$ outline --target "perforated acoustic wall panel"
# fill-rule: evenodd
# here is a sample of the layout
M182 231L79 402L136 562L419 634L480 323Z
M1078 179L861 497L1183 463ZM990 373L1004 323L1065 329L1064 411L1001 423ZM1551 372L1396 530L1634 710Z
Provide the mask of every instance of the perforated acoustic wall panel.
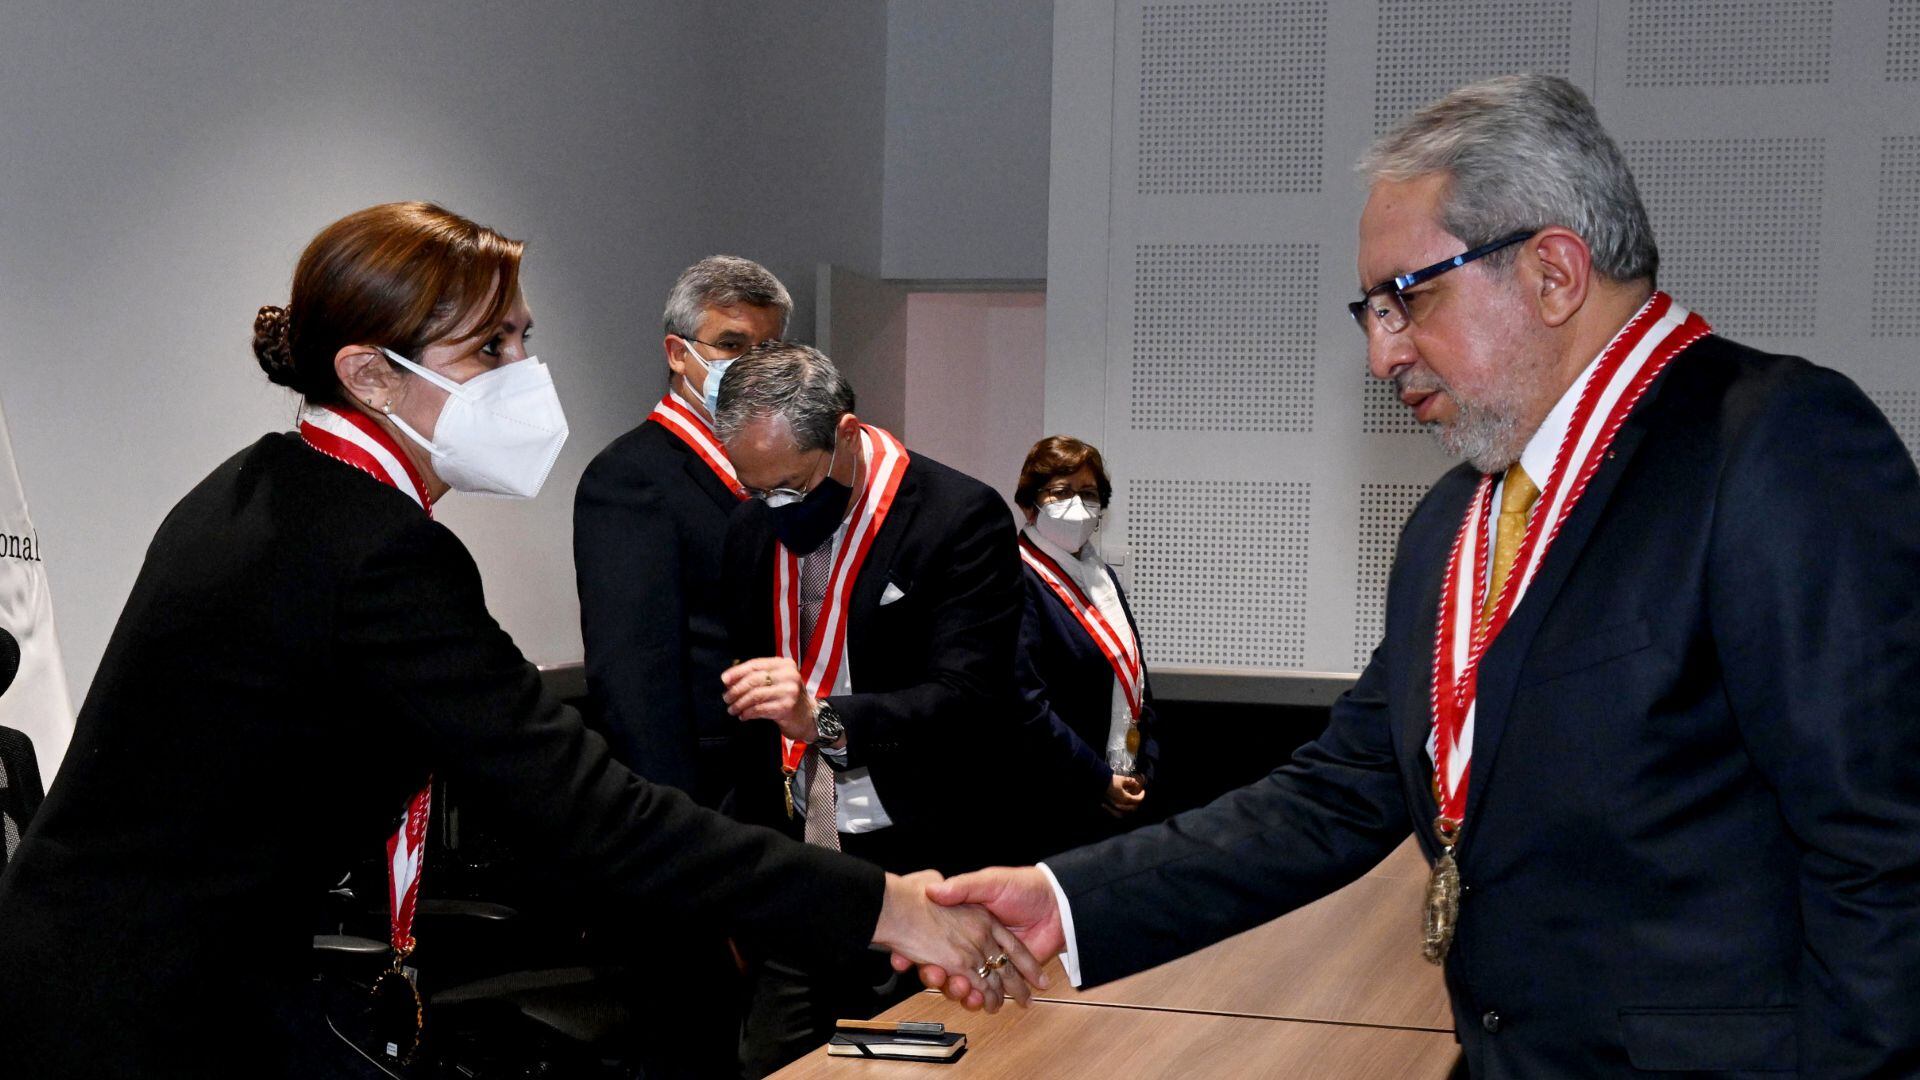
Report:
M1773 338L1814 336L1819 277L1807 271L1819 265L1824 188L1825 140L1813 138L1627 140L1623 146L1647 207L1661 251L1660 284L1700 312L1724 335Z
M1048 313L1048 426L1100 443L1122 492L1104 539L1126 564L1153 662L1321 670L1359 667L1377 642L1391 548L1408 510L1450 463L1386 385L1365 376L1365 345L1340 306L1356 294L1356 223L1367 191L1351 166L1374 136L1457 84L1516 70L1563 74L1589 93L1636 175L1661 251L1660 285L1735 341L1836 367L1866 388L1910 445L1920 444L1920 0L1055 0L1055 104Z
M1628 85L1638 87L1668 87L1822 83L1829 80L1832 50L1833 2L1825 0L1629 0L1626 66Z
M1876 404L1886 415L1916 461L1920 463L1920 389L1883 389L1872 395Z
M1306 432L1312 430L1316 326L1314 307L1322 272L1317 244L1218 244L1214 245L1147 245L1138 250L1135 279L1131 426L1138 430Z
M1134 599L1150 663L1296 668L1303 664L1307 632L1306 603L1311 495L1308 484L1176 479L1144 479L1125 485L1134 562Z
M1891 82L1907 82L1920 80L1920 3L1915 0L1893 0L1889 5L1887 25L1887 56L1885 76Z
M1414 418L1411 412L1399 399L1391 382L1374 378L1363 368L1361 372L1361 431L1366 434L1420 435L1425 430Z
M1141 12L1139 191L1144 194L1196 194L1306 192L1320 190L1324 150L1326 30L1326 0L1147 5Z
M1415 109L1455 87L1485 77L1519 71L1570 75L1573 49L1573 2L1566 0L1383 0L1379 4L1376 90L1373 119L1376 132L1390 128Z
M1920 334L1920 296L1911 287L1920 277L1920 136L1887 136L1882 140L1875 250L1873 254L1873 298L1868 310L1874 337L1896 337Z
M1360 487L1358 536L1355 578L1353 657L1354 671L1362 670L1384 631L1384 608L1389 576L1398 539L1406 520L1427 490L1423 484L1362 483Z

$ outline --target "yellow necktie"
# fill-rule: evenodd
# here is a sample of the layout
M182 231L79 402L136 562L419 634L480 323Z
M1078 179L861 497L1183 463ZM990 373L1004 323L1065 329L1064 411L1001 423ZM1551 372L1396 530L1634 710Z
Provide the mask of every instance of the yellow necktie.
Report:
M1497 516L1491 578L1480 618L1482 626L1491 618L1497 599L1513 570L1526 529L1529 513L1540 491L1517 461L1506 471L1500 510Z

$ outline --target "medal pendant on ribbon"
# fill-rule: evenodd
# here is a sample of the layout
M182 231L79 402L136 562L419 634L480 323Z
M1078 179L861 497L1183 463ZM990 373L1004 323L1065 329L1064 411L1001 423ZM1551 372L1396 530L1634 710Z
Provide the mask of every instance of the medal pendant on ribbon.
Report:
M791 820L796 817L796 808L794 790L794 780L795 772L791 770L786 770L783 776L783 790L786 816Z
M1137 757L1140 751L1142 740L1140 728L1137 723L1129 723L1125 735L1125 748L1128 754Z
M1440 858L1433 864L1426 893L1424 909L1422 955L1430 962L1437 964L1443 963L1451 945L1458 922L1461 883L1452 841L1458 834L1443 819L1436 822L1436 829L1446 842Z
M424 1023L424 1006L416 987L403 971L404 958L396 955L395 961L376 981L371 994L371 1032L374 1049L400 1064L408 1064L418 1047Z

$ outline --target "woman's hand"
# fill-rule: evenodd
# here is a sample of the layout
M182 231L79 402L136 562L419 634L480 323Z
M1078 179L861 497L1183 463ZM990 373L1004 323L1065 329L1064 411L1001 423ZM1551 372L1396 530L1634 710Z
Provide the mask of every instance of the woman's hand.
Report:
M1115 771L1105 792L1102 809L1117 818L1137 810L1144 800L1144 784L1139 778Z

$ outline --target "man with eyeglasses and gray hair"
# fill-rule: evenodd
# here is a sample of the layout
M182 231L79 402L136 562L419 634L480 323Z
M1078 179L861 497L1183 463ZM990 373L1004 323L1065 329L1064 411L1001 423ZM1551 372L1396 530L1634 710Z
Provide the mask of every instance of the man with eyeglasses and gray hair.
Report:
M1015 535L1006 503L989 487L904 446L893 434L858 418L853 388L826 356L804 345L770 341L751 350L728 370L719 391L716 429L752 501L731 521L723 560L736 664L721 676L727 707L741 721L743 753L736 785L737 816L890 868L968 870L1003 855L995 845L1005 802L990 791L1020 739L1013 672L1023 597ZM863 952L838 970L799 970L769 961L756 970L743 1047L750 1076L772 1069L828 1040L836 1018L870 1016L918 985L896 977L883 956Z
M1357 320L1371 368L1463 463L1433 486L1405 525L1389 584L1384 638L1321 737L1265 779L1165 823L1015 870L990 870L933 886L936 900L983 903L1043 958L1062 951L1075 983L1100 983L1171 959L1310 902L1366 872L1412 832L1432 867L1418 948L1444 968L1459 1037L1474 1078L1621 1075L1642 1071L1835 1077L1920 1075L1920 628L1920 478L1889 423L1848 378L1795 357L1765 354L1714 335L1706 318L1654 286L1658 255L1632 174L1583 93L1561 78L1515 75L1467 86L1426 107L1374 144L1360 167L1372 187L1359 223ZM973 974L922 970L928 982L964 994Z
M745 495L710 425L721 374L746 348L783 333L793 306L787 288L756 261L715 254L684 269L670 290L663 317L667 390L643 422L597 455L580 480L574 510L574 546L589 698L588 720L607 737L614 756L640 776L683 789L702 805L721 810L732 784L731 744L738 724L728 714L717 690L719 675L731 662L721 604L721 550L728 518ZM724 939L687 933L666 944L648 934L647 957L675 968L680 984L671 998L635 1004L651 1075L713 1076L732 1072L737 1059L739 1010L726 1006L740 995L738 972Z

